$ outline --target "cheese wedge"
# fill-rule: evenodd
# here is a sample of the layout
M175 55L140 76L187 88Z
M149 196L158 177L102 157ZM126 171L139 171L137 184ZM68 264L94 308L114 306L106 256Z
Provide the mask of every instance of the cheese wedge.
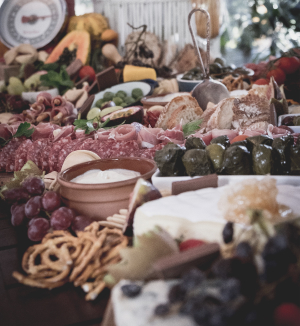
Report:
M155 71L153 68L141 67L134 66L130 65L125 65L125 67L123 73L123 78L124 82L134 81L146 79L151 79L156 80L157 76Z

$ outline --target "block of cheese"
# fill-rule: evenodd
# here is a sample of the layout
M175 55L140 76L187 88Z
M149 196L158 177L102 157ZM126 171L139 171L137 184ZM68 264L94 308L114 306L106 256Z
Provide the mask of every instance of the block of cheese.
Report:
M186 239L195 238L210 242L221 242L222 238L222 231L224 226L227 221L223 218L222 213L218 206L222 194L230 190L230 185L216 188L207 188L183 193L179 195L166 197L146 203L137 209L134 217L133 226L134 235L140 235L151 230L156 226L164 228L173 238L180 239L178 238ZM278 203L288 206L296 214L300 209L300 187L288 185L277 185L278 191L277 199ZM242 225L234 224L238 228L243 227Z
M111 297L114 313L114 318L116 326L191 326L195 326L197 325L191 317L181 314L171 313L166 316L162 317L155 316L154 311L157 305L168 303L168 294L171 287L179 281L173 280L165 281L161 280L153 281L148 283L143 286L141 294L136 297L129 298L124 295L121 289L122 286L131 282L123 279L113 288Z
M156 80L157 77L156 74L155 70L153 68L141 67L129 65L125 65L123 73L123 78L124 82L134 81L146 79L151 79Z

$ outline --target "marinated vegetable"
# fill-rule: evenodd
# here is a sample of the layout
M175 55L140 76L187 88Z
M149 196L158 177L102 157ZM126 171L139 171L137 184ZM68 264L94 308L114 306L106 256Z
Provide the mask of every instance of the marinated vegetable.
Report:
M254 174L260 175L271 174L276 174L277 170L277 161L275 157L276 153L274 149L270 146L263 144L259 144L254 146L252 152L253 170Z
M300 139L298 138L297 144L292 146L290 149L290 155L291 165L290 170L292 175L300 175Z
M271 137L264 135L257 135L259 136L255 136L249 137L247 138L247 142L249 142L251 146L251 147L255 145L263 144L267 145L272 146L273 139Z
M210 144L210 145L206 147L206 149L208 156L211 161L215 172L218 173L221 171L225 152L225 148L223 145L219 144Z
M184 170L185 172L184 166L182 160L182 158L185 152L179 145L173 143L169 143L161 150L155 152L155 156L154 159L159 169L162 176L177 176L184 175Z
M291 147L294 143L294 138L292 135L288 135L279 138L275 138L273 141L272 146L276 153L277 158L278 162L278 174L289 174L290 168L290 149Z
M186 151L186 152L182 158L182 161L187 173L189 176L206 175L213 173L213 167L208 155L208 153L203 149L193 149Z
M222 172L223 174L234 175L247 175L252 173L251 162L251 154L245 146L230 146L225 152L222 168Z
M219 136L211 140L210 144L219 144L225 147L226 148L228 148L230 146L230 142L228 136L226 135L221 135L223 136Z
M185 146L187 150L194 149L204 149L206 148L206 144L204 143L203 139L195 137L191 137L186 140Z
M136 100L141 99L143 96L143 92L140 88L137 88L133 89L131 94L132 98L134 98Z

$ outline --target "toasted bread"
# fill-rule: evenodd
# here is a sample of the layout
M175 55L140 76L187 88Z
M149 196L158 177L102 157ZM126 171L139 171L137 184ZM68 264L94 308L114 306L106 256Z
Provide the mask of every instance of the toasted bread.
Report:
M207 123L207 130L211 130L216 128L219 129L229 129L231 128L232 120L234 115L233 110L234 102L235 98L227 98L218 103L213 113Z
M167 129L171 129L175 127L180 123L183 125L189 122L200 119L203 112L200 107L195 107L197 108L191 107L186 106L188 105L182 105L173 112L170 119L167 123Z
M169 129L168 128L168 124L172 117L174 112L179 108L183 106L186 106L185 111L188 107L189 108L195 111L195 115L199 116L199 112L203 113L202 109L199 107L198 103L195 98L194 98L190 95L183 95L175 98L166 105L159 118L155 126L157 128ZM179 122L177 119L177 124L180 123L180 119ZM176 113L178 114L181 110L180 110ZM181 116L181 114L178 115ZM173 122L174 124L174 119Z

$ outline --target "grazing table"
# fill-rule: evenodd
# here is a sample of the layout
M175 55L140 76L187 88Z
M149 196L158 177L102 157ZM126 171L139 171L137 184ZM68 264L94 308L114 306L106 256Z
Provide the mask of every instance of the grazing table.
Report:
M10 218L10 207L0 199L0 326L60 326L64 325L73 326L99 326L102 321L104 313L109 297L109 290L105 289L95 301L85 301L85 293L80 287L76 288L70 283L58 288L50 290L35 288L23 285L17 282L12 276L13 271L17 271L22 272L21 263L22 257L27 248L33 244L27 237L26 228L16 228L11 225Z

